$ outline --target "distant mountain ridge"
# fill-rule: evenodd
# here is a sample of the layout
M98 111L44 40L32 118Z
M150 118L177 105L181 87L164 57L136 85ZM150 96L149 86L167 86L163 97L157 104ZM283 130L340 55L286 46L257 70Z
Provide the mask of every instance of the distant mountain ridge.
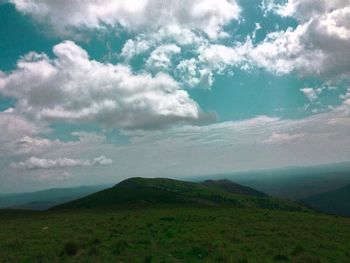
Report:
M16 194L12 194L0 195L0 208L22 209L37 210L44 210L56 205L71 201L88 195L109 187L106 185L96 185L94 186L85 186L66 188L55 188L33 192L24 193Z
M306 204L311 207L320 211L333 214L346 216L350 216L350 185L331 191L309 197L301 200L301 202Z
M350 184L350 162L346 162L342 163L337 163L333 164L303 167L289 167L270 169L236 172L220 174L211 174L194 177L188 177L189 180L202 181L213 178L220 179L228 179L240 184L259 190L271 196L294 200L304 199L308 197L326 192L335 190Z
M205 206L225 206L255 208L264 208L294 211L306 210L304 207L296 203L272 198L260 192L253 189L238 185L227 180L223 181L208 181L201 183L188 182L164 178L138 178L126 179L113 187L90 195L83 198L54 207L53 209L67 209L90 208L117 207L130 207L134 205L139 205L143 206L147 205L176 204L187 204Z

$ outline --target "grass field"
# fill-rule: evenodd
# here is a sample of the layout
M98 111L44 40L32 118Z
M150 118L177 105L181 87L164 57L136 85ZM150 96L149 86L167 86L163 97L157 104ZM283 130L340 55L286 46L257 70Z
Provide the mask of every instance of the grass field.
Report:
M38 212L8 211L4 210L0 212L0 262L168 262L308 262L350 262L350 219L325 215L311 212L293 212L251 208L176 206L163 206L143 208L139 206L127 209L86 209Z

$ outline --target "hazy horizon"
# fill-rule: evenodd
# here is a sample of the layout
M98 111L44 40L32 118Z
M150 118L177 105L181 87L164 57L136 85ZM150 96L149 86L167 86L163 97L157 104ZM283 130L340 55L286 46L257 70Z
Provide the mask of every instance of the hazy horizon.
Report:
M334 163L300 167L302 166L296 166L280 167L269 169L245 170L215 174L200 174L194 175L172 176L168 177L160 176L153 177L151 176L147 177L141 176L130 176L118 179L115 181L107 181L102 183L80 184L73 185L69 183L58 186L57 185L40 187L35 187L27 190L23 190L8 192L0 192L0 196L3 195L3 196L15 194L23 194L44 191L55 189L62 189L86 187L111 187L124 180L131 178L141 177L142 178L167 178L192 182L201 182L205 180L214 180L227 179L233 182L245 184L250 181L259 182L259 183L264 182L268 185L272 178L278 177L282 182L285 179L299 181L301 176L309 180L310 174L322 178L321 175L329 174L340 171L342 173L340 178L337 177L333 178L336 183L340 179L341 185L347 185L350 181L348 182L343 178L344 174L350 172L350 162L342 162L340 163ZM259 189L259 184L258 186L255 188Z

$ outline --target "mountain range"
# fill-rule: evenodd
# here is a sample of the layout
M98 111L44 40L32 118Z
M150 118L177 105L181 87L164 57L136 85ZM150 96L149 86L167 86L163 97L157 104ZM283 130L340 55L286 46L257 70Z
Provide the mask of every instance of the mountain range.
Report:
M350 216L350 185L334 190L320 194L314 195L304 199L301 199L300 202L320 211L328 213L337 215Z
M108 187L110 185L95 185L93 186L85 186L66 188L55 188L34 192L0 195L0 208L22 209L37 210L44 210L56 205L60 204L83 197L95 192L99 191Z
M264 170L244 172L188 178L184 178L188 181L187 185L198 187L198 185L209 187L213 190L226 190L238 194L259 196L262 197L270 196L285 199L294 200L316 210L329 213L348 216L350 210L348 206L350 178L350 163L335 164L310 167L291 167L269 170ZM108 185L86 186L67 188L57 188L28 193L0 195L0 208L43 210L78 199L108 188L113 184ZM121 191L122 186L117 186L112 189ZM106 190L106 194L110 194L111 190ZM129 196L129 201L135 197ZM120 185L125 185L128 180ZM170 193L165 193L163 198Z
M187 182L178 180L163 178L130 178L119 183L112 188L106 189L82 198L55 207L52 209L90 208L113 207L121 207L137 205L149 206L163 204L199 205L200 206L221 206L267 208L295 211L303 210L304 208L296 203L279 199L272 198L261 192L232 182L228 180L222 180L216 181L212 180L208 180L201 183Z

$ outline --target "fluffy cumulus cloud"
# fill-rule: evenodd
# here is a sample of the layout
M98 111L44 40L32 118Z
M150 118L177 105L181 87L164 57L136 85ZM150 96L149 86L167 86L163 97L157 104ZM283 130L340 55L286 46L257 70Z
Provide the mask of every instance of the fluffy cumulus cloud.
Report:
M257 43L248 37L245 43L234 43L228 45L216 40L228 35L223 28L233 21L239 19L240 9L235 0L221 0L217 1L205 0L183 1L162 0L132 1L86 1L74 3L70 1L53 1L11 0L19 11L30 15L37 19L50 22L59 32L69 32L86 28L91 29L104 29L108 26L112 27L119 26L136 34L135 38L127 40L120 55L127 61L137 55L148 52L149 57L145 64L147 68L159 71L168 71L175 68L181 80L188 86L201 86L210 87L213 82L213 74L222 72L228 65L248 69L259 67L264 68L277 74L284 74L296 72L302 75L314 75L329 79L349 76L350 60L348 49L348 44L350 40L350 27L349 23L350 7L347 0L289 0L283 4L274 0L264 0L262 7L266 13L274 12L284 17L292 17L296 19L299 25L295 28L269 33L264 40ZM194 59L195 63L187 57L176 65L172 65L172 55L188 50L182 46L190 47L195 54ZM258 23L252 35L262 27Z
M289 0L286 4L282 5L278 4L274 4L274 1L266 1L270 3L266 7L282 16L291 16L297 19L300 24L294 29L290 29L280 32L270 33L264 41L256 46L251 48L250 53L252 60L260 66L265 67L278 73L288 73L292 71L296 71L303 75L317 75L322 77L331 78L342 76L348 77L350 73L350 55L349 51L350 33L350 8L349 1L345 0L337 0L333 1L321 0Z
M29 120L24 116L21 115L14 112L13 107L5 111L0 112L0 125L1 129L0 138L0 159L3 158L16 155L30 154L36 154L61 145L63 143L56 139L52 140L44 138L40 138L39 134L49 132L47 125L40 122L34 122Z
M249 57L249 47L247 43L241 43L234 46L228 46L221 44L213 44L206 42L202 42L196 51L198 54L196 58L185 59L179 62L175 69L178 77L180 78L183 83L190 87L197 87L210 88L213 83L215 74L231 74L231 72L226 69L233 67L238 67L244 69L250 69L251 67Z
M235 0L193 0L189 1L183 0L178 1L170 0L121 1L99 0L74 2L70 1L53 1L41 0L37 1L27 0L10 0L15 6L18 11L31 16L42 23L50 24L59 34L71 37L84 35L85 29L103 32L112 29L119 31L120 29L131 33L132 37L125 42L121 52L118 57L128 63L137 55L149 56L145 61L145 69L154 72L170 72L176 68L172 57L179 54L179 58L175 65L183 58L184 52L190 50L198 55L197 49L206 44L220 40L229 36L224 27L239 19L241 9ZM212 70L200 67L196 71L196 76L183 76L183 71L178 71L186 80L183 87L199 86L210 87L213 81Z
M296 19L298 23L297 28L289 28L284 31L279 31L268 33L264 40L256 43L248 36L245 42L227 45L207 43L199 48L199 58L196 62L196 66L200 68L209 68L221 71L229 67L237 67L247 70L257 68L264 68L276 74L286 74L294 72L302 76L316 76L328 80L336 80L350 77L350 55L349 51L350 33L350 8L349 1L345 0L328 1L324 0L290 0L284 4L275 4L275 1L264 1L263 9L267 12L274 12L284 17L292 17Z
M31 0L10 0L19 11L30 15L39 20L48 21L59 33L66 33L77 28L100 29L109 26L113 27L120 26L130 31L157 31L162 28L170 27L173 25L180 25L180 27L202 31L210 37L215 38L223 34L222 27L231 21L238 18L240 9L235 0L195 0L191 1L181 0L176 1L172 0L147 0L141 1L137 0L125 1L96 0L88 1L73 1L68 0L58 1L41 0L37 1Z
M62 146L64 143L60 141L57 139L50 140L46 138L34 137L32 137L27 135L13 142L12 146L14 151L14 153L23 154L35 154L39 153Z
M171 65L171 58L172 56L181 52L181 48L179 46L172 44L168 44L170 45L163 45L157 48L153 51L152 52L149 58L146 63L147 66L154 69L163 70L167 70Z
M289 0L284 4L279 4L275 2L277 1L271 0L266 0L262 2L264 7L268 9L268 11L272 11L277 13L282 16L294 16L300 20L305 21L309 20L311 16L312 17L317 16L321 14L327 13L339 7L345 7L350 3L346 0L336 0L332 1L318 0Z
M37 134L45 129L44 127L40 126L28 121L27 119L20 115L12 113L12 109L11 111L0 112L0 128L1 126L0 140L2 143L20 138L27 135L33 135Z
M113 163L113 161L103 155L102 155L91 160L73 159L69 158L47 159L43 158L31 157L24 161L11 163L11 168L30 169L46 169L63 168L81 166L109 165Z
M206 44L199 48L199 58L196 65L199 68L209 68L220 72L228 67L238 67L242 69L248 70L256 68L264 68L276 74L286 74L294 72L302 76L316 76L328 80L337 80L350 77L350 55L349 51L350 35L350 8L349 1L345 0L328 1L324 0L290 0L284 4L275 4L275 1L264 1L263 8L268 12L275 12L284 17L292 17L296 19L298 23L297 28L289 28L284 31L279 31L268 33L264 40L256 43L249 36L244 43L235 43L229 46L220 44Z
M121 54L121 57L126 58L124 59L129 60L135 56L139 54L141 54L147 51L152 47L153 43L140 37L137 37L135 40L131 39L127 40L123 47Z
M228 65L237 65L244 61L245 51L246 51L243 47L231 48L224 45L214 44L207 46L202 46L199 51L199 60L210 68L216 70L221 71Z
M246 26L244 19L239 21L240 9L235 0L144 0L117 1L101 0L82 1L10 0L19 12L30 16L44 25L49 25L62 37L72 38L76 35L99 32L122 32L131 37L123 42L120 54L112 54L120 64L102 63L90 58L87 52L72 41L65 41L53 47L53 55L32 52L20 58L12 71L0 72L0 92L2 96L14 98L12 107L0 113L0 166L4 168L0 179L11 184L10 174L23 182L40 179L50 181L60 178L79 184L88 177L94 182L97 168L104 179L114 181L130 176L174 176L216 173L294 165L311 165L349 160L350 91L343 92L341 105L331 107L329 111L298 119L289 120L262 116L246 120L219 122L203 126L193 125L208 118L189 94L188 87L211 87L217 74L235 73L234 69L252 70L262 68L277 74L297 73L302 76L314 76L320 81L327 80L323 86L333 85L332 81L350 78L350 6L348 0L288 0L284 1L264 0L262 6L267 16L272 12L284 18L292 18L298 23L295 27L268 33L263 40L258 32L265 31L264 21L255 25L255 30L242 38L234 34L235 27L225 27L236 21L240 33L240 25ZM52 122L80 125L86 123L102 130L96 133L77 131L70 133L75 139L70 141L48 136ZM305 85L300 91L308 100L306 106L320 103L326 89ZM107 140L107 132L118 129L118 139L127 137L127 143L115 143ZM119 38L114 33L111 42ZM1 183L0 188L10 188Z
M22 114L36 120L53 120L83 122L95 122L104 126L130 129L141 128L139 129L156 128L183 121L197 121L203 116L196 102L191 99L186 91L181 89L176 81L167 74L160 73L154 76L146 73L135 75L128 66L120 65L104 64L90 59L86 51L71 41L65 41L52 48L56 58L50 59L45 54L29 53L17 62L17 69L0 77L0 92L5 95L16 98L15 112Z
M312 102L313 101L317 100L318 99L318 95L322 92L323 89L321 88L317 88L315 89L307 87L308 88L304 88L300 90L308 99L308 100Z

